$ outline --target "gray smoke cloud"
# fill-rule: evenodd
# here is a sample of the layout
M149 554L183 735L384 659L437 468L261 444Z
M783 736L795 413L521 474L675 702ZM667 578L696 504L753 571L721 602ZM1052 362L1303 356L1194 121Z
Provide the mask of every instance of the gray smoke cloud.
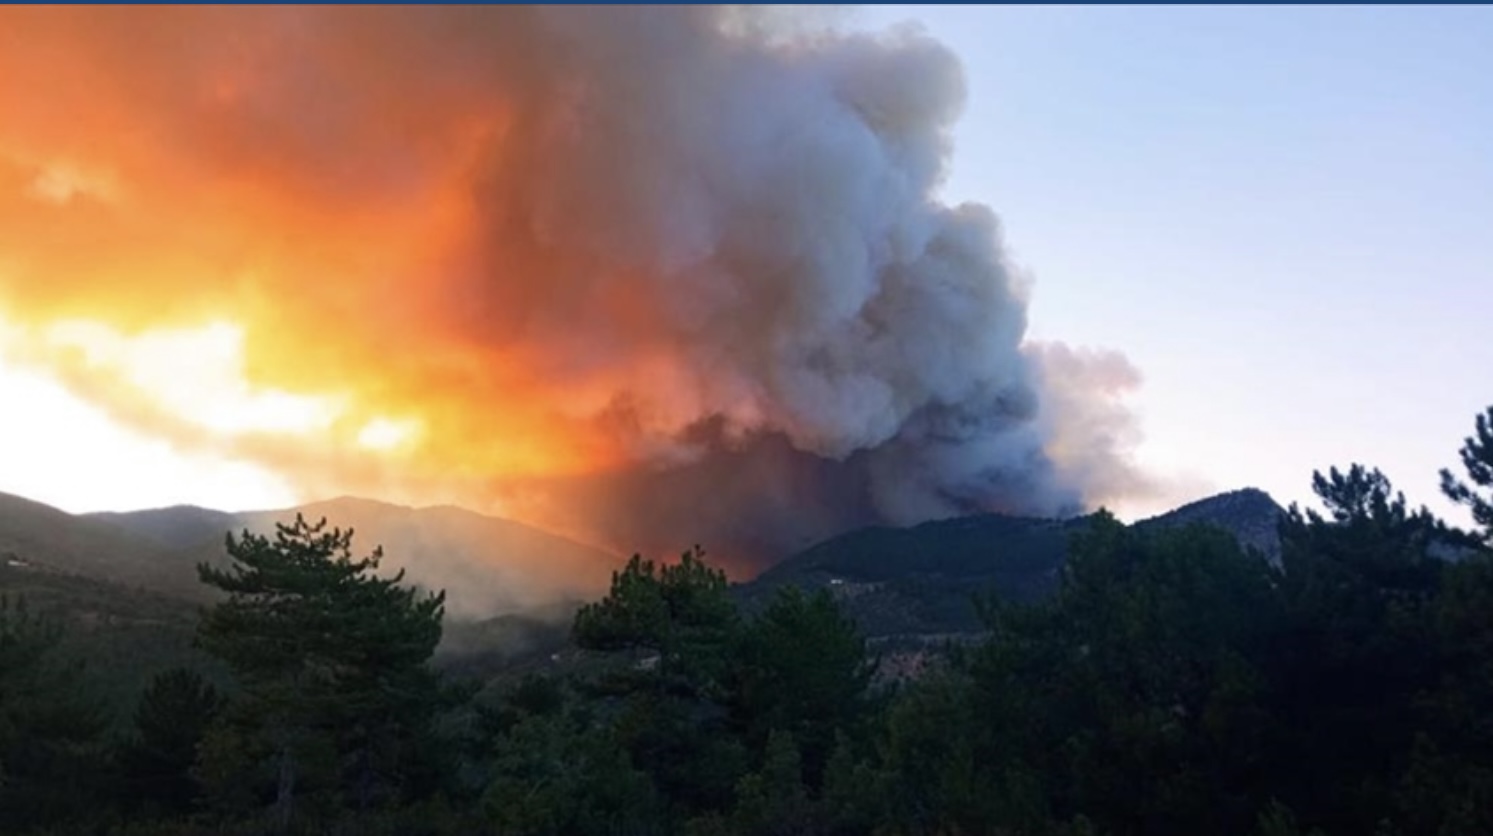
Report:
M1120 399L1137 379L1125 359L1027 340L1027 289L1008 264L996 215L987 206L939 200L967 88L958 59L915 27L871 34L833 28L818 13L710 7L294 7L10 12L9 58L0 55L0 97L29 104L38 144L74 130L56 117L72 103L92 133L70 146L85 164L93 147L117 152L121 195L159 206L161 242L196 242L250 265L272 253L270 268L240 270L210 293L195 278L171 284L173 310L189 309L186 298L268 300L247 340L261 378L343 387L370 402L424 404L446 446L472 450L503 432L512 414L552 416L526 423L601 435L625 454L579 475L515 478L500 472L464 472L453 458L421 479L479 485L515 514L620 549L675 550L696 541L738 561L771 559L798 545L862 523L906 523L979 511L1059 516L1146 486L1127 460L1135 425ZM384 253L385 216L416 218L429 200L434 244ZM106 270L70 269L55 287L47 293L123 295ZM119 239L141 240L145 211L131 211ZM288 217L270 238L241 218ZM110 257L108 235L66 251ZM24 98L47 79L58 79L47 102ZM8 287L17 305L45 285ZM326 462L276 449L275 462ZM347 219L323 238L313 221Z
M936 196L950 164L950 132L967 95L960 64L946 48L914 28L876 35L797 31L738 10L545 10L533 18L537 79L518 121L520 165L505 165L486 191L504 244L522 241L526 253L498 252L474 280L473 297L491 300L476 320L486 325L511 310L547 344L566 343L563 361L581 366L637 356L637 347L661 343L684 362L653 382L651 368L632 380L617 406L639 447L642 465L558 491L620 540L660 549L687 537L738 554L773 555L852 526L882 522L901 524L981 511L1060 516L1144 485L1125 457L1135 428L1118 398L1139 379L1123 357L1026 343L1027 292L1008 266L995 213L981 204L945 205ZM490 277L527 260L568 266L520 304ZM584 302L600 283L621 282L649 315L632 322Z

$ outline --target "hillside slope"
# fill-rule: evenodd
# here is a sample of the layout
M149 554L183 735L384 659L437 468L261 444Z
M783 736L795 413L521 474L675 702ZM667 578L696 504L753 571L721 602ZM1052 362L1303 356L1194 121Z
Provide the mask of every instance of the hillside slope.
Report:
M330 525L354 529L353 550L360 556L381 545L385 555L381 569L390 573L405 570L407 580L424 588L446 590L448 612L457 619L485 619L505 613L531 610L558 601L590 598L603 592L618 561L614 555L522 524L452 507L411 508L363 499L345 497L291 508L233 514L188 506L132 512L88 515L87 519L125 531L156 546L166 572L186 575L195 585L195 565L200 562L221 563L227 560L222 541L226 532L247 529L258 534L272 535L276 523L289 523L299 512L312 522L325 517Z
M183 599L70 573L16 559L0 561L0 594L12 607L23 601L29 612L48 615L64 627L61 649L68 657L84 663L89 688L118 710L110 719L114 722L128 721L127 711L155 674L172 667L188 666L203 670L221 680L224 671L193 645L199 606Z
M1051 520L983 515L926 523L910 528L873 528L858 530L820 543L779 564L742 588L741 595L749 607L759 604L778 586L789 584L809 588L828 588L842 601L869 636L965 632L980 629L971 595L993 591L1017 600L1035 600L1054 589L1070 535L1084 520Z
M201 597L196 578L166 544L108 519L72 515L53 507L8 494L0 494L0 558L15 560L56 570L192 599Z
M0 494L0 596L12 602L22 598L33 611L50 613L65 625L65 651L88 664L92 681L113 706L129 706L154 673L179 664L217 671L210 661L191 646L200 606L213 600L212 591L197 580L198 562L225 563L224 535L231 530L273 531L274 522L292 520L296 512L356 530L354 550L361 555L382 542L386 553L383 571L407 570L409 582L448 590L448 620L437 663L480 676L535 658L547 658L552 646L563 646L577 602L603 593L616 561L611 555L522 525L453 508L414 509L363 500L343 499L284 510L236 514L188 506L124 513L75 515L20 497Z
M102 512L82 515L87 518L104 521L149 538L164 546L177 549L198 546L204 542L215 538L221 541L226 533L236 526L235 515L228 512L188 505L129 512Z
M778 586L791 584L810 589L827 588L838 598L872 641L966 635L982 630L973 599L992 593L1009 600L1033 601L1056 590L1071 536L1089 522L1088 516L1058 521L988 514L931 522L908 528L867 528L829 539L785 560L736 592L747 607L761 606ZM1243 489L1204 499L1134 525L1141 528L1204 524L1221 528L1271 560L1278 559L1280 548L1275 525L1283 511L1263 490Z
M1180 507L1164 514L1135 523L1137 528L1182 526L1197 523L1215 526L1231 533L1242 546L1257 550L1273 563L1279 561L1281 549L1277 526L1286 511L1265 492L1254 488L1246 488L1209 497Z

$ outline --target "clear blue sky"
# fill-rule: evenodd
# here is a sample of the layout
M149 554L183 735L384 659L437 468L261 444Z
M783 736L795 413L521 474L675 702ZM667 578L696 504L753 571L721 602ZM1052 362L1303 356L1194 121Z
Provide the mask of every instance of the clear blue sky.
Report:
M958 138L948 197L988 202L1003 218L1009 247L1036 283L1032 325L1038 336L1123 350L1145 375L1135 400L1147 435L1142 459L1171 472L1190 472L1219 489L1259 485L1283 501L1310 498L1310 470L1357 460L1379 466L1412 498L1441 510L1435 470L1451 464L1476 412L1493 403L1493 48L1493 9L1462 7L917 7L864 8L855 19L868 27L918 19L965 62L969 100Z

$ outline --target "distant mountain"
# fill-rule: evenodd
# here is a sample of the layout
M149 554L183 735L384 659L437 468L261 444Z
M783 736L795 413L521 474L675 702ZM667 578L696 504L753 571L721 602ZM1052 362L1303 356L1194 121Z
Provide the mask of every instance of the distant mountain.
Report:
M212 600L211 591L196 579L198 562L225 563L224 538L229 530L273 531L274 522L292 520L297 512L355 531L354 548L360 555L382 543L386 552L383 571L407 570L408 582L447 590L448 617L436 664L481 677L540 662L565 645L576 602L601 595L618 560L613 555L519 524L450 507L415 509L347 497L290 509L234 514L189 505L135 512L77 515L15 496L0 493L0 598L24 598L33 610L52 612L68 625L65 642L69 653L86 661L119 705L128 705L153 674L183 663L212 672L214 665L191 646L199 606Z
M1083 526L1088 518L1057 520L1014 517L990 514L930 522L908 528L867 528L822 542L778 564L738 591L748 609L763 604L778 587L788 584L810 589L827 588L839 599L869 637L965 633L981 629L971 595L994 591L1016 600L1035 600L1055 590L1070 535Z
M290 522L298 511L311 521L325 517L331 524L355 529L354 549L360 553L382 544L385 555L383 567L391 571L406 570L408 580L428 588L447 590L447 611L458 618L483 619L507 613L532 611L562 601L586 600L606 593L612 570L622 565L618 556L522 524L450 506L417 509L355 498L341 498L290 509L236 515L235 524L263 534L273 530L275 522Z
M331 525L355 529L354 549L362 554L381 544L385 551L384 571L405 570L408 581L430 589L446 589L448 613L457 618L482 619L602 594L619 559L615 555L520 524L451 507L416 509L348 497L289 509L234 514L188 506L132 512L72 515L50 506L0 493L0 558L157 592L194 602L209 601L209 591L197 581L197 563L225 563L224 537L231 529L270 534L276 522L289 522L298 511L313 521L325 517Z
M65 571L11 555L0 560L0 595L10 607L22 601L29 612L48 614L65 626L60 650L69 658L83 662L92 689L105 698L106 704L125 708L109 718L113 723L130 723L128 711L155 674L182 665L200 670L222 686L232 682L227 669L194 646L200 604L182 598ZM579 603L563 600L531 611L517 611L482 620L447 619L433 663L441 670L481 681L544 665L567 646L570 622Z
M200 597L200 587L191 566L168 545L113 519L71 515L56 508L8 494L0 494L0 559L47 568L186 598Z
M198 562L225 563L224 534L244 529L267 534L297 514L355 530L354 549L361 554L381 544L385 551L384 572L406 571L409 583L447 590L449 619L438 662L480 676L544 666L565 653L570 620L579 602L602 595L619 557L521 524L447 506L418 509L347 497L286 509L235 514L191 506L77 516L22 498L0 494L0 593L23 592L81 625L90 656L103 661L138 658L187 659L196 604L210 600L209 591L196 580ZM983 631L971 598L982 593L1031 602L1056 589L1071 536L1089 522L1089 517L1061 520L1025 518L989 514L931 522L907 528L867 528L846 533L805 549L732 591L748 610L761 607L780 585L830 589L892 666L923 663L931 646L975 637ZM1199 523L1217 526L1274 561L1280 550L1275 525L1284 511L1263 491L1247 489L1207 498L1134 525L1143 528ZM128 676L120 682L132 688L141 684Z
M226 533L236 525L235 515L227 512L187 505L130 512L103 512L84 515L88 518L104 521L125 528L170 548L183 548L195 546L214 538L221 541Z
M1202 523L1220 528L1233 535L1241 545L1258 551L1273 563L1279 563L1281 548L1277 526L1286 511L1265 492L1254 488L1246 488L1209 497L1180 507L1167 513L1136 523L1137 528L1183 526L1195 523Z
M288 522L298 513L355 531L354 547L360 554L382 544L387 572L405 570L407 581L431 589L446 589L452 620L484 621L602 595L619 557L521 524L448 506L419 509L347 497L281 510L232 513L190 506L76 516L17 497L0 495L0 559L12 557L68 572L197 601L209 598L194 572L198 562L224 563L223 535L231 529L270 534L276 522ZM1088 518L1056 520L980 515L900 528L867 528L831 538L793 556L736 590L748 608L760 604L780 584L832 588L871 636L957 634L980 629L970 595L989 591L1018 600L1035 600L1055 589L1070 537ZM1280 554L1274 525L1283 511L1264 491L1245 489L1207 498L1137 524L1140 528L1202 522L1220 527L1273 560Z
M1056 520L1014 517L991 514L930 522L907 528L867 528L832 538L793 556L736 590L746 607L761 606L780 585L791 584L810 589L827 588L838 598L873 642L920 641L973 634L982 630L972 598L993 593L1009 600L1033 601L1055 591L1071 536L1089 522L1089 517ZM1204 499L1135 525L1141 528L1202 524L1216 526L1235 536L1242 545L1258 549L1267 559L1278 560L1280 547L1274 526L1283 510L1262 490L1244 489Z
M132 512L85 515L82 519L107 524L163 549L172 571L186 574L196 585L195 566L198 562L221 563L227 560L222 543L226 532L246 529L259 534L273 534L275 523L289 523L299 512L312 522L325 518L331 526L354 529L353 548L360 555L382 545L385 556L381 569L390 573L405 570L407 581L426 588L446 590L448 612L458 619L479 619L546 606L556 601L591 598L605 591L612 570L620 561L615 555L521 524L448 506L417 509L358 498L344 497L291 508L234 514L188 506Z

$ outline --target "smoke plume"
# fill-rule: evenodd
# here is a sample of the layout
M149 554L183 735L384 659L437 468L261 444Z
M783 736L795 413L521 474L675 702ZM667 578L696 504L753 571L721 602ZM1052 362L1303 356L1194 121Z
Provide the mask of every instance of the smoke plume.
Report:
M227 450L291 472L310 491L335 488L464 503L567 531L621 550L678 548L696 541L734 560L756 560L858 523L910 523L983 509L1053 516L1141 487L1125 459L1134 427L1118 399L1136 380L1124 359L1026 341L1027 290L1008 267L995 214L983 205L946 205L937 198L965 94L960 64L946 48L913 29L865 35L800 23L791 15L716 8L203 8L29 8L0 11L0 315L11 321L10 357L45 365L122 418L191 445ZM190 373L231 378L252 422L205 419L203 386L171 395L194 351L145 351L150 338L213 327L226 343L221 369Z

